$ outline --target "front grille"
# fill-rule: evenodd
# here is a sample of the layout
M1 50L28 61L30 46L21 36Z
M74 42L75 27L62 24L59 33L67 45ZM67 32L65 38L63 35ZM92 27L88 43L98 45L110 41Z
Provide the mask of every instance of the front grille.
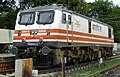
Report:
M51 66L53 62L52 55L38 55L35 59L34 57L33 64L35 68L47 68L51 67Z

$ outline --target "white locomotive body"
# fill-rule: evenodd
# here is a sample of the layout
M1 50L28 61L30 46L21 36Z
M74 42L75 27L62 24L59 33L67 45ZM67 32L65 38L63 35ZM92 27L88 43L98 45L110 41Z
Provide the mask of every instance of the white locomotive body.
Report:
M91 18L81 15L69 10L67 10L63 7L55 6L42 6L34 8L33 8L19 12L17 17L14 35L14 41L13 39L14 45L13 50L16 50L15 54L19 54L21 58L26 57L30 57L36 58L33 60L38 61L39 59L39 62L34 64L36 66L41 66L41 63L48 63L42 58L47 59L48 59L49 63L55 65L59 63L60 63L60 58L64 56L64 57L68 58L66 59L68 63L73 62L75 63L80 61L93 60L102 57L106 58L107 56L111 56L112 54L112 50L114 41L113 28L110 26L106 24Z

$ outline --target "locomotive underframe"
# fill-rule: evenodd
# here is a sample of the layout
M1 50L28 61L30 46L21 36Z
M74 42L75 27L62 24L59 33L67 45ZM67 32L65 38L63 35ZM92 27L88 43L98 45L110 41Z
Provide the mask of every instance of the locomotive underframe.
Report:
M14 43L17 47L18 51L16 55L16 58L29 58L29 57L33 58L33 65L37 68L44 68L53 66L57 65L61 63L61 58L64 57L66 58L66 64L69 64L74 63L74 64L86 61L95 60L100 59L98 58L102 58L106 59L107 57L111 57L112 55L112 48L114 47L110 46L105 46L91 45L90 47L90 44L84 44L84 47L83 44L78 44L80 45L82 46L77 46L77 44L72 44L74 45L67 43L66 45L68 46L64 47L60 47L61 46L53 43L53 45L56 45L56 47L52 46L51 48L51 42L50 45L46 45L50 43L47 43L45 46L45 43L41 44L38 44L38 47L35 43L35 45L31 44L31 46L28 46L27 43L21 43L20 45L20 42L18 47L16 42L16 44ZM59 47L57 47L58 45Z

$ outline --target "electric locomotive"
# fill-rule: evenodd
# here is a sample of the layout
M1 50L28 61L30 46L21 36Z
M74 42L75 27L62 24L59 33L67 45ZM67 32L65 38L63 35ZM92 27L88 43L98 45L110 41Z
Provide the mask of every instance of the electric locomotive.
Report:
M105 58L110 57L112 56L112 52L114 40L113 28L109 25L104 23L88 17L77 13L67 9L66 7L54 5L55 6L41 6L21 11L18 13L16 23L14 34L14 38L13 42L14 46L12 48L11 52L16 55L17 58L26 58L30 57L33 58L33 65L37 67L47 67L56 65L60 63L62 57L64 57L66 61L66 63L78 63L84 61L90 60L94 60L100 58Z

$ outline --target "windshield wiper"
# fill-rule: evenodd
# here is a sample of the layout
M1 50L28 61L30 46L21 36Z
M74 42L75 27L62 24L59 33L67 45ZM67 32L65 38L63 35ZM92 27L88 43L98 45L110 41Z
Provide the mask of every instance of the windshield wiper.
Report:
M32 19L32 13L25 24L26 27L28 24L28 22L29 24Z
M50 14L43 24L45 25L47 22L48 24L48 22L51 18L51 14Z
M32 19L32 14L31 14L26 23L29 23Z

